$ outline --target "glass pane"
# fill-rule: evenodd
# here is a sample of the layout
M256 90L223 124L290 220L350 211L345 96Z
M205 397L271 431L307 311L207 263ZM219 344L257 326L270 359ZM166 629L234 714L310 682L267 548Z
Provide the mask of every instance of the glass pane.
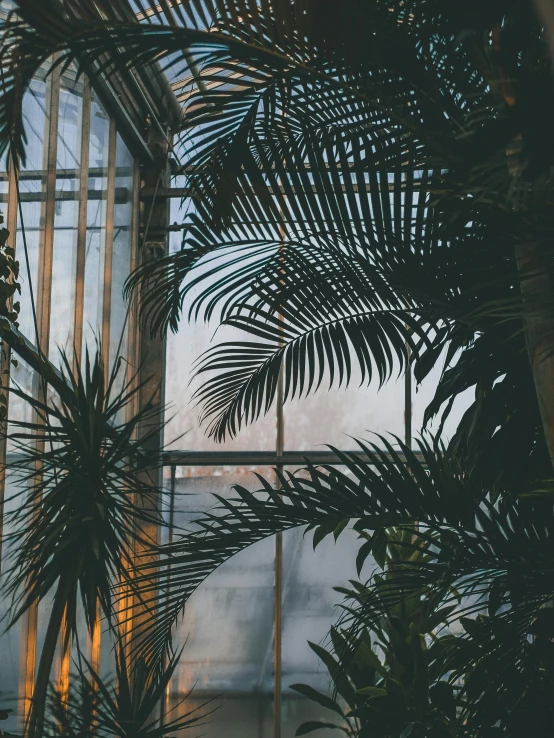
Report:
M134 159L118 134L116 153L116 184L114 214L114 230L113 247L110 344L110 366L116 360L117 356L125 356L127 351L127 305L123 297L123 290L125 282L130 273L132 240L133 192L134 170Z
M0 636L1 649L0 688L0 708L5 709L10 709L14 711L6 721L2 723L2 729L9 733L17 729L20 715L19 694L21 620ZM4 537L9 535L12 530L9 521L9 513L18 508L18 501L13 496L17 490L13 483L13 479L9 472L6 474L5 489L4 524L3 533ZM11 548L4 539L2 550L2 573L0 580L2 586L5 576L5 564ZM2 629L6 627L5 617L10 604L7 598L1 598L0 603L0 618L2 618Z
M221 705L207 720L201 731L206 738L218 738L223 735L233 738L268 735L272 719L273 670L274 540L268 539L254 545L225 563L208 578L191 597L178 630L177 642L186 644L173 682L169 706L174 706L192 689L192 696L177 708L180 713L213 697L218 698L212 706ZM236 482L256 489L258 484L248 468L189 468L179 468L176 483L176 525L185 525L201 510L213 507L215 502L210 493L216 492L226 497L233 494L231 487ZM269 469L256 469L267 477Z
M19 217L16 238L16 246L18 258L21 266L20 277L22 292L21 296L20 329L29 340L36 344L36 339L31 300L31 290L24 249L25 240L27 245L32 288L36 304L39 239L42 213L42 202L44 198L44 178L46 166L44 159L44 142L47 138L49 117L46 110L46 99L47 83L45 79L36 79L31 82L30 87L23 100L23 117L27 139L26 154L26 164L21 167L20 180L20 191L22 204L23 226Z
M79 202L83 92L82 81L77 82L73 71L69 68L61 78L58 127L56 195L54 227L55 227L52 281L52 295L50 337L50 357L57 365L60 361L58 347L70 352L73 347L75 304L75 288Z
M189 323L183 318L179 332L168 336L167 345L166 396L168 424L165 433L166 444L170 448L186 449L201 451L275 450L276 444L276 416L275 407L271 408L267 415L250 424L243 427L235 438L218 443L207 434L207 425L200 425L199 418L201 409L193 399L194 391L202 384L202 378L193 379L197 360L207 350L218 343L225 341L244 340L244 334L233 328L218 329L218 323Z
M305 684L332 696L332 688L328 671L310 647L308 642L330 649L329 630L340 619L342 595L334 591L335 586L347 586L350 579L368 579L373 565L369 558L366 562L359 578L356 572L355 562L360 543L357 535L352 529L346 529L335 543L333 536L326 537L314 551L312 533L305 535L304 529L296 529L283 533L282 655L282 738L292 738L302 723L311 720L320 720L337 724L337 716L290 689L291 684ZM328 736L334 736L335 732L331 731Z
M183 307L181 323L177 334L168 333L165 384L168 423L165 435L167 447L200 451L276 450L276 414L274 406L267 415L250 424L242 427L236 438L226 438L223 443L215 442L207 433L208 424L200 425L199 418L202 408L197 406L193 398L194 392L201 386L203 377L195 378L196 362L205 351L224 341L256 341L255 337L229 327L219 328L220 315L217 313L209 323L201 319L188 321L188 310L201 291L221 277L221 273L214 278L207 279L189 293ZM170 223L182 223L195 208L191 200L172 199L170 203ZM182 232L171 232L169 245L171 253L181 248ZM194 278L206 273L215 266L208 257L193 274ZM183 186L184 182L178 176L173 183L176 187Z
M362 378L353 371L353 377L348 387L344 388L335 387L328 389L324 381L317 392L306 397L293 399L284 405L285 448L289 450L300 450L321 449L323 444L330 444L342 449L351 450L357 447L351 437L364 439L379 444L379 440L374 434L386 435L391 434L404 438L405 391L403 378L396 380L396 373L391 380L379 388L376 380L369 385L360 385Z
M38 376L34 370L25 362L20 359L15 353L12 353L12 361L10 369L10 386L18 387L27 394L32 394L38 391ZM32 411L30 405L17 396L10 393L9 402L9 412L8 416L10 421L27 422L32 422ZM7 451L9 464L9 454L17 450L8 435ZM13 429L8 428L9 435Z
M91 106L91 125L90 138L86 252L85 267L83 342L83 352L86 345L95 354L95 340L100 338L102 325L104 266L105 251L108 157L110 119L93 91Z

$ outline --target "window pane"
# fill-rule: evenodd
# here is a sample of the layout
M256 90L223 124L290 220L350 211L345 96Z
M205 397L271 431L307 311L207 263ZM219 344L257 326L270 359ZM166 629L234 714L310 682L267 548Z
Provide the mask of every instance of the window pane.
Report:
M2 634L1 647L0 690L1 708L14 710L14 712L2 725L2 730L10 733L18 728L19 712L19 683L21 648L20 642L21 636L21 621ZM17 490L13 483L13 478L8 471L5 482L5 493L2 559L4 563L12 547L7 545L6 538L13 531L9 523L9 514L18 507L18 501L13 496ZM0 600L0 616L4 629L6 624L5 618L8 612L9 602L5 597ZM0 578L0 583L2 587L5 579L5 566L3 566Z
M325 538L313 551L313 535L302 528L283 533L282 650L282 738L293 738L299 726L305 721L314 720L337 723L337 716L289 688L293 684L306 684L324 693L332 695L332 686L328 671L310 647L308 641L330 650L329 633L331 626L337 623L342 611L338 606L344 598L332 588L339 586L348 587L349 580L369 577L372 564L370 558L366 562L359 578L357 574L355 562L360 543L357 535L352 529L346 529L335 542L332 535ZM334 736L336 732L330 731L329 736Z
M353 372L353 379L347 388L334 387L328 390L324 382L315 394L289 401L284 408L285 446L287 450L312 450L324 444L330 444L342 449L355 449L355 444L351 437L365 439L378 444L380 440L373 434L404 436L404 409L405 395L403 378L396 380L396 375L380 389L375 379L369 386L365 385L360 386L361 378Z
M86 252L85 261L84 311L83 320L83 352L86 345L95 354L95 340L100 338L102 325L104 268L106 229L107 190L109 137L110 119L93 91L91 106L91 123L90 138Z
M200 732L207 738L218 738L223 735L233 738L269 735L272 718L273 662L274 540L268 539L252 546L224 564L203 582L187 604L183 622L178 627L178 642L186 644L173 682L170 705L175 705L192 688L192 697L177 709L181 712L214 697L223 697L215 701L222 706L208 717ZM233 496L231 485L237 483L256 488L258 484L250 469L208 468L189 468L177 471L188 475L176 479L176 525L185 525L201 510L213 507L215 502L210 493L216 492L226 497ZM271 472L267 469L257 469L266 476Z
M433 398L443 369L444 357L443 355L433 368L425 380L415 387L413 394L412 409L412 422L414 442L417 442L417 435L426 432L437 433L439 428L442 414L447 404L442 406L441 411L425 428L423 423L425 410ZM470 388L458 396L444 425L442 437L445 441L451 439L466 409L471 405L475 398L475 388Z
M114 231L113 248L110 342L110 366L114 362L118 355L125 356L127 348L127 305L123 298L123 290L125 282L130 273L132 240L133 192L134 172L134 159L118 134L116 153L116 184L114 214Z
M215 442L207 433L207 425L200 425L199 416L202 408L196 405L193 396L195 390L201 385L203 377L194 380L195 365L199 357L213 346L222 341L245 340L244 335L236 329L228 328L216 331L218 323L190 322L183 318L179 332L168 336L167 347L166 395L168 424L165 433L166 445L173 448L203 451L274 450L276 446L276 416L275 407L271 408L267 415L248 425L242 427L236 438L228 438L222 443Z
M42 213L42 201L44 197L44 177L45 173L44 148L43 143L47 137L49 117L46 110L46 96L47 82L43 79L36 79L31 82L30 87L23 100L23 117L27 140L25 165L21 167L20 180L20 191L22 203L23 227L19 216L16 239L17 257L21 265L20 278L22 292L21 296L20 329L34 344L36 339L31 300L31 291L24 249L24 240L27 246L32 286L36 306L39 237Z
M76 82L74 70L68 69L62 77L60 87L57 153L56 197L54 225L55 230L52 278L52 296L50 330L50 357L57 365L60 361L58 347L70 353L73 348L75 305L76 265L77 249L77 230L78 226L82 120L83 104L83 81Z

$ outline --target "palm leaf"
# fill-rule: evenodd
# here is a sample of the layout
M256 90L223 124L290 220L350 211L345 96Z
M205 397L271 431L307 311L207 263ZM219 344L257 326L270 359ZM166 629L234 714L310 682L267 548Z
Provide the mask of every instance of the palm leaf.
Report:
M482 489L480 480L465 469L461 459L421 441L421 456L417 456L403 444L398 451L381 438L382 447L358 441L362 456L333 449L346 469L308 467L299 475L278 473L279 492L266 482L258 494L236 486L237 497L233 500L219 499L222 509L195 521L198 529L161 550L162 562L159 574L143 579L142 598L153 605L162 595L155 593L155 580L167 576L165 565L171 565L171 592L154 628L145 636L148 649L160 649L182 606L205 577L228 558L255 542L281 531L300 526L323 531L324 535L342 531L346 520L354 521L357 530L376 532L369 538L373 545L369 550L378 556L381 545L379 531L386 527L408 525L413 534L413 521L419 521L419 536L425 544L431 543L432 556L424 560L414 560L395 571L395 578L382 598L388 607L409 593L441 583L456 589L455 602L462 596L470 599L464 607L469 614L483 606L477 601L489 592L493 584L504 593L502 601L510 606L503 618L516 620L523 633L537 612L552 596L551 514L543 514L540 525L536 522L537 509L517 500L491 504ZM366 613L365 627L378 621L379 611L376 607L369 624ZM452 619L460 614L460 607L448 617ZM495 642L493 648L502 649L502 642Z

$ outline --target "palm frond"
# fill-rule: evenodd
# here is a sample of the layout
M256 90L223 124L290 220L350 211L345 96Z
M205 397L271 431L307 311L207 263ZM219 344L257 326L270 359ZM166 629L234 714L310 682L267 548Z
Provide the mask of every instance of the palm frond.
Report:
M462 527L474 521L475 499L481 496L481 487L472 488L470 479L464 479L459 460L421 441L422 461L409 449L400 444L401 451L395 450L386 439L381 439L383 447L358 441L361 456L335 451L346 468L345 472L332 467L306 467L307 476L277 472L279 490L260 477L263 487L255 494L240 486L235 487L237 498L228 500L215 496L222 508L195 521L196 530L160 550L160 569L153 574L151 561L143 565L144 575L138 582L142 600L156 615L156 627L139 626L146 647L154 652L163 650L168 635L185 602L207 575L233 555L256 542L281 531L300 526L315 528L318 540L334 531L341 531L348 520L362 520L364 529L376 529L413 520L428 520L430 524ZM165 587L168 574L165 566L170 566L171 593L157 592L157 586Z
M162 550L161 570L153 578L150 571L141 584L143 600L153 604L165 595L155 592L156 580L168 576L164 566L171 565L171 592L156 620L156 627L144 635L147 648L154 652L162 646L184 603L206 576L235 553L268 536L293 527L304 526L314 530L314 543L333 533L338 536L349 520L364 536L363 556L381 556L383 542L382 531L391 526L407 526L433 553L427 560L399 567L386 593L389 606L407 593L439 584L457 589L459 595L468 598L467 613L475 612L493 585L510 612L504 618L516 618L523 630L552 595L554 587L551 542L552 501L546 503L538 525L536 508L520 500L501 500L493 504L481 486L481 480L464 467L463 460L422 440L419 456L399 442L399 451L382 438L380 446L359 441L360 455L335 450L346 471L331 467L308 467L299 474L278 474L278 490L266 482L257 494L236 486L237 498L230 500L218 498L222 508L194 522L199 528ZM379 609L374 609L372 622L379 618ZM414 533L414 521L418 521L419 532Z
M316 312L323 299L311 302L309 315L294 313L291 301L278 317L270 317L252 306L247 315L228 317L222 325L245 329L262 341L222 343L204 354L198 373L217 372L214 377L205 381L194 397L204 405L202 420L210 419L209 433L221 442L227 434L233 437L243 425L268 412L274 400L281 368L285 369L285 385L284 400L308 393L321 385L327 369L330 387L335 381L341 386L351 380L353 359L357 360L363 381L370 381L376 373L382 384L396 369L400 372L406 361L414 332L424 333L418 324L417 317L404 310L392 309L372 309L362 304L357 311L351 296L341 305L336 302L331 316Z

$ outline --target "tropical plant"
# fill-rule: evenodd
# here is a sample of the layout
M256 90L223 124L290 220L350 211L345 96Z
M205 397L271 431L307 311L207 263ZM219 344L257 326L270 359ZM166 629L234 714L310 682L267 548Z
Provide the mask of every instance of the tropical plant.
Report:
M334 698L320 693L307 685L291 685L292 689L332 710L343 719L339 725L314 721L302 724L295 735L303 735L322 728L338 728L354 737L394 738L398 736L452 736L458 734L456 695L453 686L445 680L443 650L452 648L451 637L441 637L441 626L457 605L441 606L445 592L439 588L412 592L392 605L387 601L390 579L395 577L395 565L424 560L430 541L414 541L411 529L387 529L383 536L383 547L387 562L383 573L374 573L370 584L351 582L351 589L337 588L345 597L344 606L347 614L353 606L382 613L380 619L372 624L372 632L365 630L353 637L349 630L333 627L330 631L332 650L328 651L316 644L309 645L327 667L334 689ZM381 589L386 593L381 603ZM349 708L344 711L341 701Z
M15 258L15 251L6 243L10 233L2 224L5 220L0 212L0 251L0 338L8 332L12 332L12 328L18 325L17 321L20 307L19 303L13 301L14 296L22 290L18 281L19 273L19 265ZM2 369L0 376L0 422L5 421L7 410L7 393L3 390L4 374L6 370ZM3 343L0 349L2 365L8 361L8 354Z
M63 643L66 650L77 635L79 623L78 609L81 602L87 629L92 634L99 610L111 629L116 625L116 588L120 587L126 597L134 596L132 574L137 545L148 551L153 543L144 532L145 526L162 524L155 503L156 489L150 476L160 461L146 453L135 436L139 423L148 425L152 410L144 409L126 420L124 416L138 389L135 383L125 381L120 389L115 389L120 371L120 361L107 376L99 349L93 358L86 352L84 366L74 369L66 355L61 353L62 373L58 376L46 359L40 359L51 381L47 399L41 386L38 398L15 386L10 392L27 402L35 415L31 421L10 422L10 440L17 453L17 460L10 466L16 488L17 507L9 515L7 568L3 596L11 600L7 627L11 627L24 613L48 597L53 596L43 647L41 652L28 724L28 736L42 736L46 698L52 665L63 624ZM152 426L145 436L157 430Z
M402 567L402 588L458 587L464 603L452 618L477 610L473 598L490 598L490 619L471 634L472 648L460 649L455 674L475 674L465 709L476 731L508 730L514 707L512 673L522 676L516 691L523 701L528 687L528 639L552 597L552 498L521 496L550 488L554 453L553 392L552 188L554 92L547 47L531 2L458 3L441 0L344 0L339 11L327 0L248 2L236 0L144 3L155 22L141 24L128 0L110 2L17 0L17 13L3 28L3 88L0 97L0 152L9 146L15 160L25 158L20 98L41 63L56 53L56 64L76 62L91 75L157 62L191 67L191 90L178 136L187 155L182 172L195 196L195 212L187 221L182 250L140 270L130 284L144 283L143 305L154 330L175 329L191 287L205 286L190 308L191 317L221 316L223 324L245 331L244 340L217 345L200 361L200 376L209 376L197 393L210 431L219 440L266 412L277 397L278 377L283 376L285 399L317 389L323 381L348 383L357 363L364 379L384 381L410 359L416 379L423 380L445 355L444 370L425 418L450 410L459 393L475 387L475 397L448 449L422 444L420 459L405 445L401 455L383 440L384 451L361 444L364 456L338 454L354 478L328 468L308 470L308 478L279 476L279 493L266 483L257 495L240 489L223 516L203 518L200 529L162 550L159 579L171 561L172 587L167 609L156 611L156 630L144 639L159 654L185 599L216 565L249 543L295 525L314 525L318 536L340 532L350 518L369 535L363 553L379 554L380 530L419 522L418 537L433 541L430 560ZM360 607L352 621L353 633L377 619L380 612ZM496 700L507 708L494 725L478 707ZM142 594L153 602L158 597L149 572ZM386 597L398 602L398 579Z
M546 480L535 496L512 497L483 489L481 475L452 451L421 440L419 455L398 440L398 450L381 437L379 444L359 443L359 454L333 449L346 469L310 466L300 475L278 473L278 491L268 481L255 493L237 485L235 499L220 499L221 508L197 521L198 528L162 549L158 579L166 577L170 565L172 588L166 609L158 614L145 637L145 646L156 652L163 640L160 633L170 633L183 605L201 581L233 554L268 536L295 527L308 526L317 542L332 534L337 538L351 521L364 539L357 558L360 566L369 555L380 561L387 542L383 532L392 525L412 536L411 551L426 546L425 557L394 562L394 575L379 581L377 598L370 587L348 605L349 619L342 623L353 639L380 630L382 618L394 608L405 608L424 590L432 598L440 594L446 623L464 621L468 634L468 647L445 649L442 671L453 682L473 675L461 694L464 719L474 727L474 735L488 735L499 721L500 735L509 735L509 723L514 705L524 702L530 686L543 672L529 653L529 641L554 595L554 555L551 544L554 521L551 482ZM471 629L471 621L487 607L489 627ZM506 708L501 717L487 709L481 713L481 705L500 704Z
M45 736L49 738L114 738L162 738L193 726L201 727L209 712L205 710L208 702L173 718L165 714L156 716L182 652L175 653L165 665L150 663L140 655L135 661L130 659L121 640L116 643L115 678L102 679L87 661L85 669L81 668L71 679L69 694L54 688L50 696ZM176 705L172 705L172 711L178 712L179 707L185 703L189 694Z
M18 101L38 66L55 52L60 65L77 58L81 71L107 74L166 58L169 66L193 69L182 126L173 132L185 157L182 173L195 197L195 211L187 221L182 250L139 269L130 286L144 281L143 305L154 330L176 329L184 302L193 287L204 287L189 309L191 317L221 316L224 324L245 331L244 340L216 345L202 360L199 373L210 376L197 393L210 431L218 440L267 411L276 397L277 378L283 370L285 399L317 389L323 381L347 383L357 363L364 379L382 381L406 365L408 353L418 382L446 354L445 370L427 417L450 407L460 392L475 387L477 397L460 426L455 441L468 449L488 485L500 474L508 487L550 471L549 388L550 292L550 125L552 81L540 23L530 2L458 4L436 0L346 0L339 15L328 0L248 4L232 0L147 4L142 24L126 0L101 5L85 0L55 0L40 7L31 0L17 0L17 14L4 27L6 70L0 105L0 145L24 157L24 138Z

